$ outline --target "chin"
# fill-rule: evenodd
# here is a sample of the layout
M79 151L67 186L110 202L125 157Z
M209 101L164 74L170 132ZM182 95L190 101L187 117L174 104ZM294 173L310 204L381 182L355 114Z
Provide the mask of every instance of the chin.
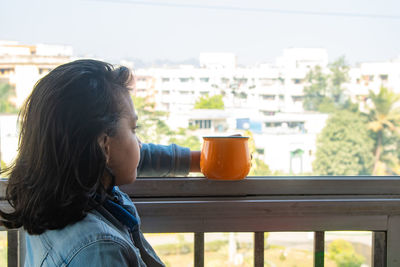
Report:
M126 177L122 180L118 181L117 179L116 184L118 186L132 184L134 182L135 182L137 176L135 172L135 175L132 176L128 178L129 177Z

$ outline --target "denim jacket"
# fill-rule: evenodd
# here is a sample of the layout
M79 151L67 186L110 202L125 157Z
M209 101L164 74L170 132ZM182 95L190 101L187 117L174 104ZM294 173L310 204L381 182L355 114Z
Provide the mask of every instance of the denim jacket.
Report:
M113 194L119 204L105 205L89 212L83 220L57 230L48 230L39 235L26 235L26 247L25 266L97 266L164 266L149 243L145 239L140 229L140 218L129 196L119 190L118 187L114 187ZM138 176L179 176L188 174L190 163L190 150L176 145L165 146L150 144L143 144L141 151L141 158L138 168Z

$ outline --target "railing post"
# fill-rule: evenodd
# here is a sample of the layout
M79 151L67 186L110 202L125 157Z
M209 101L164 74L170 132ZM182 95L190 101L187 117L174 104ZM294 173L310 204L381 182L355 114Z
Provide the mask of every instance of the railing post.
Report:
M255 232L254 235L254 267L263 267L264 265L264 232Z
M204 232L196 232L198 233L194 233L194 267L204 267Z
M386 232L380 232L374 231L372 235L372 267L386 267L386 252L387 254L386 248L387 240L386 236Z
M19 267L18 262L18 230L8 230L7 233L7 266L10 267Z
M318 232L314 232L314 267L324 267L324 244L325 246L324 232L322 231L316 231Z
M18 232L18 236L19 244L18 242L19 247L18 251L19 267L24 266L26 250L25 232L21 227Z
M24 265L25 255L25 235L23 230L22 229L14 230L8 230L7 233L7 266L10 267L19 267Z
M387 266L400 266L400 255L399 251L400 237L400 216L398 215L392 215L388 217L388 221L387 242Z

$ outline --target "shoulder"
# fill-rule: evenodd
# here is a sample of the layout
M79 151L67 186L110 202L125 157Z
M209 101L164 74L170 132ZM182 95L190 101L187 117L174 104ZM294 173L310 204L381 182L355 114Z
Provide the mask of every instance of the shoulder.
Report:
M86 244L77 251L70 257L67 260L66 264L71 267L75 266L79 267L80 266L141 266L142 264L139 250L126 245L125 243L115 239L104 238L100 238Z
M96 212L90 212L83 220L59 230L49 230L42 234L37 236L33 236L27 235L27 258L29 262L36 263L41 262L40 266L46 266L48 261L57 266L62 266L75 259L81 259L80 255L84 255L90 250L92 254L95 249L99 255L106 251L116 253L109 248L112 247L116 250L120 251L120 255L124 255L123 251L130 251L135 248L129 243L129 235L125 229L120 229L113 225ZM95 257L94 254L89 257Z

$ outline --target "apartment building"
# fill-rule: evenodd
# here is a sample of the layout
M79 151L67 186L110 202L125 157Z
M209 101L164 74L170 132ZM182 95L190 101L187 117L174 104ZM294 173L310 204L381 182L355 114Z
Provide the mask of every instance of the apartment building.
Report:
M303 87L305 83L304 79L309 70L317 65L326 67L328 63L328 58L326 50L317 48L285 49L282 56L278 58L276 64L264 64L252 67L237 67L234 54L206 53L200 55L200 69L193 66L183 66L167 68L152 68L136 70L137 80L145 80L154 79L150 87L148 82L137 83L137 95L150 95L143 93L150 91L158 109L172 113L185 111L192 109L197 99L202 96L222 94L226 108L241 108L258 109L259 113L267 116L279 112L302 112Z
M29 45L20 44L14 41L0 41L0 82L8 83L15 87L16 93L16 97L14 100L17 106L21 106L25 99L30 94L35 83L47 73L58 65L63 64L72 60L73 51L71 46L49 45L45 44Z

